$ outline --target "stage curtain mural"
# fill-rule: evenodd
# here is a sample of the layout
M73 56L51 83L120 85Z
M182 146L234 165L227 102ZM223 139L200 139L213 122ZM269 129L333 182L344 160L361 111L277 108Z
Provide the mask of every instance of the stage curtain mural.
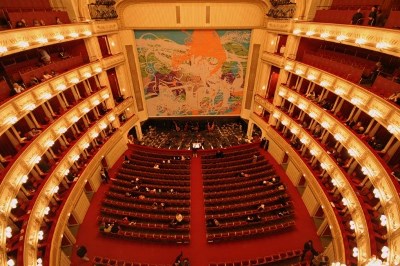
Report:
M243 97L243 90L249 50L251 30L187 30L181 31L173 30L171 31L134 31L143 81L144 91L149 117L185 116L239 115Z

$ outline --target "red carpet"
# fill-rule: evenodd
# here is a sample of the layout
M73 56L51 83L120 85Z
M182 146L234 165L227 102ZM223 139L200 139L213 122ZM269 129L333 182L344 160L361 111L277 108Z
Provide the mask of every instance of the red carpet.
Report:
M204 205L203 184L200 158L193 158L191 164L191 241L189 245L167 244L159 244L119 239L108 238L100 236L96 219L99 213L104 194L108 189L107 185L102 185L93 198L90 207L77 235L77 244L84 245L88 248L88 255L92 260L94 256L99 256L124 260L157 264L171 264L180 251L184 251L184 256L189 258L192 266L205 266L212 262L216 262L242 260L264 256L287 250L302 248L304 242L310 239L314 241L314 246L317 250L321 250L321 245L317 235L315 226L306 209L297 190L292 184L284 171L266 151L260 151L273 165L276 171L281 177L282 182L287 184L289 194L294 201L296 228L282 234L272 235L250 240L212 244L206 243L206 235ZM72 259L72 265L93 265L88 262L82 262L76 257L75 250ZM109 175L114 176L117 168L123 162L121 158L111 171Z

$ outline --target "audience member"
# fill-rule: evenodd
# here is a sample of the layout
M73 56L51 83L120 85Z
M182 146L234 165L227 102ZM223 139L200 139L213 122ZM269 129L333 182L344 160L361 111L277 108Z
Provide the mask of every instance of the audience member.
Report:
M87 249L86 247L82 245L83 246L79 246L76 252L77 256L83 260L85 261L89 261L90 260L88 256L87 255Z
M387 98L387 100L393 101L395 103L399 105L400 105L400 92L395 92L397 93L394 93Z
M41 26L45 26L46 25L43 19L39 19L41 20L39 21Z
M265 204L260 204L257 209L259 211L264 211L265 209Z
M353 16L351 22L351 24L356 25L361 25L363 20L363 14L361 12L361 8L359 8L355 14Z
M46 64L50 64L51 62L51 58L47 51L41 48L37 49L37 50L39 54L39 59L42 63Z
M376 6L373 6L371 9L371 11L368 16L368 25L373 26L375 26L377 17L377 10Z
M110 179L109 176L108 172L106 168L102 168L101 171L101 178L104 183L108 183L109 179Z
M246 219L247 222L258 222L262 220L261 216L257 214L252 214L254 215L249 215Z
M219 221L218 220L214 218L211 218L207 220L207 227L219 227L220 225Z
M33 22L33 26L36 27L41 26L40 22L36 19L34 19Z
M54 76L51 75L46 71L44 72L42 77L43 81L45 81L52 78Z
M381 7L379 6L377 9L376 22L375 26L380 27L384 27L384 26L386 22L386 17L382 11Z
M18 94L22 92L23 90L24 92L24 88L20 85L17 83L13 83L13 90L14 94Z
M27 27L27 23L26 23L25 19L22 19L16 22L16 28L20 28Z
M157 163L152 167L155 169L160 169L160 165Z
M56 24L63 24L63 23L59 17L56 17L55 20L56 20Z
M307 241L304 245L303 251L301 257L301 259L299 260L303 261L306 254L306 253L311 252L313 257L318 255L318 252L314 249L312 240L308 240L310 241Z
M35 86L39 84L41 82L36 76L32 75L30 80L29 82L29 86Z
M247 178L250 177L250 174L244 173L245 172L241 172L236 175L239 177L243 177Z

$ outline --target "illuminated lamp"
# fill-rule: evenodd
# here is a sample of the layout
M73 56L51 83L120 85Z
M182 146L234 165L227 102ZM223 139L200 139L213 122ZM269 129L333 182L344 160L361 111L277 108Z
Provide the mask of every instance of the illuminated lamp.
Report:
M96 67L95 70L96 73L101 73L102 72L102 68L100 67Z
M66 127L61 127L56 131L60 134L64 134L67 130Z
M73 32L68 35L72 38L76 38L79 37L79 34L75 32Z
M300 75L304 74L304 71L300 69L298 69L294 72L298 75Z
M91 36L92 34L92 32L88 30L86 31L85 31L82 33L86 36Z
M39 37L36 41L40 44L44 44L48 43L48 39L44 37Z
M299 29L294 29L293 32L293 34L297 35L301 33L301 30Z
M309 74L307 77L307 79L311 80L312 81L316 79L316 78L313 74Z
M29 103L27 104L22 108L27 111L31 111L35 109L36 107L37 106L33 103Z
M62 84L58 84L56 87L56 90L61 91L65 90L67 88L65 84L61 83Z
M40 99L44 100L48 100L51 99L52 96L51 93L47 92L45 92L41 94Z
M365 44L366 43L366 39L362 38L357 38L355 41L356 44L361 45Z
M347 36L346 36L342 34L340 36L339 34L336 38L336 40L341 41L343 41L347 39Z
M293 67L289 65L287 65L283 68L288 71L289 71L293 69Z
M385 226L387 225L387 217L386 216L382 214L380 217L380 225Z
M311 30L310 30L306 32L306 36L311 36L315 34L315 31Z
M376 44L376 48L381 49L387 49L391 47L391 45L389 43L385 42L379 42Z
M0 54L3 54L7 52L8 50L8 48L4 46L0 46Z
M23 49L29 47L29 42L25 41L20 41L19 42L18 41L16 45L18 48L22 48Z
M335 92L334 90L335 94L336 94L340 96L344 94L345 92L343 88L339 87L335 88Z
M349 223L350 227L350 229L354 231L356 227L356 224L355 223L352 219Z
M63 35L59 34L55 35L54 37L57 41L61 41L65 39L65 37Z
M91 77L91 73L87 72L86 72L82 75L86 78L90 78Z
M14 198L10 201L10 205L11 209L15 209L17 207L18 201L16 198Z
M73 84L75 84L79 83L79 78L75 77L72 78L68 81Z
M329 129L330 128L330 124L327 122L325 121L321 123L321 126L326 129Z

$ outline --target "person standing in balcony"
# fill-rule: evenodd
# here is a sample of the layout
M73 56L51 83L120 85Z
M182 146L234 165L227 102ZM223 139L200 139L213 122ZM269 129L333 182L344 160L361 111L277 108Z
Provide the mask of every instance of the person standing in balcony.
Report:
M373 26L377 25L376 24L377 14L377 10L376 6L374 6L371 8L371 12L369 13L368 20L368 25Z
M359 8L355 14L353 16L351 22L352 25L358 25L362 24L363 20L363 14L361 12L361 8Z

